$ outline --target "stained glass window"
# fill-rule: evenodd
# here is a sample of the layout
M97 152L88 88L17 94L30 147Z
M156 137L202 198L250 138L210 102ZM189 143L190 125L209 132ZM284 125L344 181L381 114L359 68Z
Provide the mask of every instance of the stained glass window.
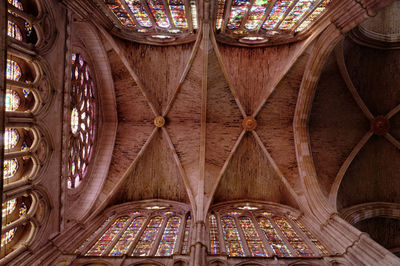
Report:
M181 222L181 218L178 216L171 216L168 220L163 234L161 238L160 243L157 250L156 256L171 256L173 253L176 243L179 230Z
M217 221L214 215L210 215L209 218L209 224L210 230L209 228L210 246L210 253L213 254L219 254L220 252L219 241L218 232Z
M15 111L19 108L21 100L18 94L13 90L8 89L6 90L5 109L7 111Z
M3 176L4 174L4 179L8 179L13 177L16 173L19 167L19 165L18 160L14 158L15 159L8 160L4 160L4 169Z
M9 200L2 204L2 218L4 218L8 215L12 213L15 209L17 204L17 199L16 198Z
M252 1L248 0L233 0L231 4L224 0L219 0L217 4L216 23L216 29L221 31L221 33L233 34L240 37L254 37L246 40L252 41L263 40L262 35L268 35L268 39L279 38L283 35L287 35L302 31L319 18L332 0L256 0ZM224 19L224 14L229 17ZM258 40L253 38L258 36Z
M10 59L7 59L7 69L6 78L10 80L19 81L20 79L22 74L20 66L14 61Z
M184 237L182 247L182 252L180 252L184 255L188 254L189 250L189 238L191 222L191 216L189 215L186 220L185 230L184 233Z
M252 256L263 256L263 257L267 256L267 253L261 240L259 234L258 234L254 225L253 222L250 217L240 217L239 219L239 223L241 227L250 252L251 257Z
M132 241L135 239L146 220L146 218L144 217L136 217L127 228L121 237L111 251L109 255L112 256L121 256L126 253L132 244Z
M236 257L239 256L245 256L241 241L236 225L235 220L233 217L229 216L225 216L221 218L221 221L225 243L226 248L228 256Z
M129 16L127 12L123 6L120 0L104 0L104 1L106 4L119 20L124 26L130 27L134 27L135 25L131 18Z
M134 250L132 254L132 256L147 256L151 255L149 254L155 242L155 239L161 227L163 220L162 216L158 216L153 218L149 221L149 222L146 228L141 236L139 241Z
M278 226L294 249L295 249L299 256L304 257L310 257L314 256L311 250L308 246L298 235L294 230L292 227L285 218L281 217L274 217L273 219L274 221Z
M19 140L19 134L17 130L13 128L6 128L4 136L4 143L5 149L10 149L14 148L17 144Z
M311 241L321 252L321 254L325 255L329 255L329 253L325 247L321 244L319 240L315 238L313 234L307 229L304 226L304 225L297 220L292 218L292 219L296 224L306 235Z
M291 257L292 255L291 253L278 234L276 230L269 219L264 217L260 217L256 219L258 223L265 236L274 252L276 256L281 257Z
M17 8L21 10L23 10L23 8L22 4L20 0L8 0L8 4L9 3Z
M2 247L10 242L11 242L11 241L14 237L15 236L16 228L14 228L10 230L3 234L2 233L1 240L1 247Z
M112 0L104 0L105 3L111 11L119 20L121 24L138 32L151 32L169 34L181 33L183 31L188 31L190 21L192 24L192 28L197 30L197 9L195 0ZM191 10L186 10L188 6ZM187 16L191 15L191 19Z
M129 219L129 217L121 217L116 220L94 245L86 254L86 256L99 256L104 255L111 243L114 239L122 230L125 225Z
M21 216L22 216L27 213L27 207L25 203L23 201L19 210L20 217Z
M140 26L145 27L151 27L152 25L152 23L149 16L146 11L140 0L126 0L126 2L128 5L133 15L134 15Z
M18 40L22 41L22 36L20 28L13 22L12 21L8 21L8 29L7 33L8 35L9 36Z
M94 92L95 87L93 82L88 64L80 54L72 54L72 71L71 76L72 80L71 99L71 119L70 123L71 127L71 132L69 144L69 176L67 182L68 188L74 188L78 186L86 174L93 152L93 146L95 139L95 126L96 106Z

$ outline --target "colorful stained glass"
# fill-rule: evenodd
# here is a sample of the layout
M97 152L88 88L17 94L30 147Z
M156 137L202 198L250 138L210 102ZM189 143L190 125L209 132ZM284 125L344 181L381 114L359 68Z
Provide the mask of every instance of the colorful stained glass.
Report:
M2 247L10 242L11 242L11 241L14 237L15 236L16 228L13 228L6 232L7 233L2 234L1 239L1 247Z
M227 27L230 29L235 29L239 28L240 25L244 16L250 5L250 1L248 0L234 0L232 4L232 5L228 22Z
M76 134L78 130L79 120L79 114L77 109L75 108L73 108L71 112L71 130L73 134Z
M269 5L272 0L256 0L250 10L245 26L246 29L250 30L254 30L260 28L266 11Z
M310 240L321 252L321 254L325 255L329 255L329 253L325 247L321 244L319 240L315 238L313 234L307 229L303 226L304 225L297 220L296 219L292 219L296 224L306 235Z
M295 249L299 256L304 257L310 257L314 256L311 250L308 246L298 235L294 230L292 227L285 218L281 217L273 217L274 222L275 222L285 236L288 240L288 241L294 249Z
M210 231L209 229L210 247L210 253L213 254L219 254L220 252L219 241L218 232L217 221L214 215L210 215L209 218L209 223Z
M271 30L275 28L278 24L293 1L291 0L277 0L272 9L267 19L263 24L263 28L267 30Z
M20 66L14 61L10 59L7 59L7 69L6 78L10 80L19 81L20 79L22 74Z
M197 29L198 28L197 17L197 11L196 0L190 0L191 11L192 15L192 19L193 29Z
M25 203L22 203L20 208L19 211L19 215L22 216L27 213L27 207Z
M17 171L19 167L18 160L14 158L15 159L8 160L4 160L4 171L3 173L4 177L2 178L7 179L8 179L13 177Z
M96 109L95 98L93 92L94 86L90 72L89 66L82 56L82 55L73 53L72 56L72 62L71 83L72 87L71 92L71 136L69 144L69 169L70 175L67 183L69 188L76 188L82 181L86 174L92 155L91 151L94 141L94 125Z
M263 244L250 217L240 217L239 219L239 223L243 232L246 241L250 252L250 256L260 256L264 257L268 255Z
M30 90L26 89L22 89L25 99L26 98L29 96L30 92Z
M226 248L228 256L233 257L238 257L245 256L241 241L236 225L234 218L230 216L225 216L221 218L221 221L225 243Z
M12 213L15 209L17 204L17 200L15 197L14 199L8 200L8 201L3 203L2 206L2 218L4 218L8 215Z
M15 111L19 108L20 104L20 98L17 93L13 90L7 89L6 91L5 108L6 111Z
M304 13L310 8L311 4L314 1L308 0L299 0L289 13L282 22L279 27L279 29L283 29L288 30L292 28L299 20Z
M163 0L148 0L147 2L149 6L153 16L155 20L157 25L162 28L166 28L170 27L170 23L167 15L166 14L164 7L164 3Z
M225 0L218 0L218 8L217 13L216 28L219 29L222 27L222 23L224 14Z
M189 250L189 239L191 223L191 216L189 215L186 220L186 222L183 241L182 248L182 252L181 250L182 255L184 255L188 254Z
M124 26L131 27L135 27L134 23L128 14L124 7L120 1L121 0L104 0L105 3L115 15Z
M109 254L111 256L121 256L126 253L132 244L133 240L135 239L146 220L146 218L144 217L136 217L127 228L121 237L115 245Z
M98 240L86 254L86 256L100 256L104 255L104 254L110 245L111 243L115 238L121 231L122 230L129 219L129 217L119 217L109 228Z
M308 27L311 23L317 20L320 16L326 9L329 4L332 0L323 0L313 12L301 23L299 27L297 27L295 31L298 32L302 31L303 30Z
M182 28L186 28L188 27L186 18L185 9L185 5L184 0L168 0L170 10L172 19L175 25L175 27Z
M173 253L175 247L178 234L181 222L181 218L178 216L173 216L168 219L168 220L164 231L159 244L156 254L156 256L171 256Z
M152 25L150 18L140 0L126 0L124 1L128 4L129 8L139 24L143 27L151 27Z
M19 140L19 134L17 130L13 128L6 128L4 136L4 145L5 149L13 149L17 144Z
M276 256L281 257L292 257L292 254L284 243L269 219L268 219L264 217L258 217L257 220L258 224L263 232L270 245Z
M8 21L8 28L7 35L15 39L22 41L22 36L20 28L13 22L12 21Z
M156 237L161 227L163 221L162 217L158 216L151 219L148 224L146 228L141 236L139 241L136 246L132 254L132 256L148 256L151 254L149 254L154 244L155 240Z
M12 5L21 10L23 10L23 7L21 2L19 1L21 0L8 0L8 3Z

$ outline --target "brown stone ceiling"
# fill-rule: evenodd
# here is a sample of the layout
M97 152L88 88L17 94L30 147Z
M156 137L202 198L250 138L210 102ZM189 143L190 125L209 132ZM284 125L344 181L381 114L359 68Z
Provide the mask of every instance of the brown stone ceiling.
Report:
M400 166L399 121L400 92L399 87L400 79L399 74L400 52L396 50L382 50L364 47L355 43L347 37L343 44L339 44L328 60L321 75L317 89L310 120L310 137L313 157L321 188L332 204L337 204L338 209L369 202L392 202L399 203L400 197L400 182L398 170ZM375 130L371 129L371 121L381 114L383 121L388 121L391 129Z
M103 193L111 195L108 205L143 199L168 199L192 204L200 194L199 181L202 175L201 148L204 140L204 194L208 200L219 202L241 199L265 200L289 205L298 208L299 204L295 191L300 191L301 184L298 177L292 129L293 116L303 71L308 57L307 52L297 60L305 46L301 43L261 49L235 48L223 45L217 46L212 40L194 44L161 47L134 44L119 40L115 43L122 51L108 53L114 80L117 100L118 118L117 138L109 174ZM246 132L242 126L243 117L254 114L259 126L252 132ZM164 115L167 124L162 128L153 126L153 119L158 115ZM202 132L202 113L205 109L205 136Z

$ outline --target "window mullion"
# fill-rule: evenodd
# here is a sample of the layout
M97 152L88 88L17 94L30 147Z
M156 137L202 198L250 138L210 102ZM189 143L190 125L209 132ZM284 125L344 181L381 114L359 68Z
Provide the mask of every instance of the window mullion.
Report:
M230 14L232 6L232 1L234 0L227 0L225 5L226 5L225 15L223 21L221 28L221 32L225 32L227 23L228 23L230 16Z
M222 227L220 219L220 214L218 213L216 213L215 216L217 224L217 228L219 240L220 255L225 256L227 256L226 245Z
M277 0L272 0L269 4L267 8L266 7L266 11L262 19L262 23L259 24L257 31L258 34L260 30L265 22L268 18L272 9L275 4Z
M312 242L305 234L295 223L291 218L289 218L285 217L287 221L291 226L296 233L303 242L305 242L308 247L312 250L314 256L315 255L320 255L322 256L321 252L318 249Z
M173 29L177 28L175 24L175 21L173 20L171 12L169 6L168 0L163 0L164 6L164 11L168 18L170 23L168 24L170 24L170 28L174 28Z
M108 255L112 249L119 240L123 234L124 233L131 223L133 219L133 217L131 217L126 223L124 226L111 243L109 244L104 253L105 256L109 256Z
M191 5L190 0L184 0L185 12L185 14L188 25L189 32L193 32L193 19L191 9Z
M279 27L285 19L290 12L295 6L299 0L296 0L292 2L292 3L287 9L280 20L279 21L275 26L273 29L274 30L278 30L279 28Z
M117 218L118 217L113 216L110 220L101 226L102 229L98 232L94 231L94 232L90 234L96 234L88 238L92 238L93 239L89 240L87 244L81 249L80 248L78 249L86 251L81 253L84 255L91 249L104 234L111 226Z
M141 3L145 10L148 15L149 19L151 20L152 26L151 28L154 29L156 29L157 25L157 23L154 17L152 12L151 11L151 10L145 0L140 0Z
M238 30L243 30L246 23L248 19L249 15L251 11L251 9L256 1L257 0L250 0L250 4L245 14L242 19L241 24L239 26Z
M181 221L179 230L178 235L176 239L174 250L172 252L173 255L180 254L181 252L182 246L183 248L184 235L186 227L187 219L187 215L186 212L183 216L179 216L181 217Z
M259 225L253 213L251 213L250 217L255 227L256 231L259 235L262 242L262 243L267 251L268 252L267 256L270 257L271 257L275 254L270 245L268 240L266 238L264 233L259 226Z
M238 231L240 239L239 238L239 242L241 245L245 254L244 255L249 257L251 256L251 252L249 250L247 240L241 227L239 222L238 217L239 216L235 215L233 217L235 221L236 227ZM243 214L242 216L247 216L247 214Z
M160 244L160 241L164 232L166 225L169 219L172 215L168 215L167 217L163 218L163 221L158 231L153 243L153 246L149 253L149 256L155 256L155 255ZM162 215L161 216L162 218Z
M289 242L285 235L282 232L280 228L275 222L272 218L272 216L271 216L267 218L273 226L274 227L276 232L280 237L290 251L292 255L292 257L297 257L298 255L297 251L295 250Z
M132 256L133 251L136 246L138 243L143 233L146 229L151 219L151 217L149 216L143 216L146 217L146 221L145 222L140 229L135 239L134 238L130 247L126 252L127 256ZM134 218L142 216L140 215L138 215Z
M120 0L120 1L122 5L125 9L128 14L137 27L141 28L142 30L143 28L138 22L136 18L129 7L125 1L126 0Z

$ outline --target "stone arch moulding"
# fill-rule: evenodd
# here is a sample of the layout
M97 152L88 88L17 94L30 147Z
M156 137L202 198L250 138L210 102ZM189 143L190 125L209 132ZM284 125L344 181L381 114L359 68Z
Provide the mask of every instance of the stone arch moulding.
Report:
M28 230L27 237L21 241L18 242L13 245L13 250L0 259L0 264L5 265L18 257L18 260L23 260L24 256L29 256L32 250L34 250L40 246L42 241L46 241L46 230L51 210L52 209L48 194L44 188L39 186L37 186L28 192L24 191L15 197L22 196L23 193L31 196L31 204L29 210L17 220L2 228L2 230L7 230L7 228L16 227L25 224L24 227L29 227Z
M71 34L72 46L66 56L66 63L70 64L71 51L83 52L91 69L91 74L95 82L97 113L96 137L94 146L94 150L89 167L90 167L81 185L74 191L69 191L66 185L66 179L68 171L63 163L63 173L62 187L66 201L65 202L65 220L81 220L88 216L89 211L92 207L102 188L105 180L108 174L108 170L111 160L117 128L117 122L116 103L113 80L107 54L103 45L103 41L98 33L97 28L88 22L83 22L75 19L71 26ZM65 93L64 121L68 121L70 116L69 97L69 93ZM70 123L65 123L63 130L64 139L69 135ZM68 65L66 75L69 77L71 70L71 65ZM70 82L67 78L66 87L70 90ZM93 191L90 195L83 193L88 190ZM64 153L63 162L67 161ZM68 149L64 144L63 149ZM102 145L96 145L96 143L102 143Z

